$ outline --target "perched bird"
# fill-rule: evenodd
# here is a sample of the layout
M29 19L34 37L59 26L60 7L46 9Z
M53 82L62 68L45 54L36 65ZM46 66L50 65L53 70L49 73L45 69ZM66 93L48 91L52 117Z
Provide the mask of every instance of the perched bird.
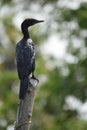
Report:
M30 75L32 75L32 78L36 79L34 75L35 65L35 48L34 44L31 39L28 31L28 27L30 27L35 24L42 22L44 21L42 20L30 19L26 19L22 22L21 27L21 29L23 34L23 38L17 43L16 48L16 56L17 68L18 74L20 81L20 88L19 97L20 99L24 99L25 94L28 87L29 79Z

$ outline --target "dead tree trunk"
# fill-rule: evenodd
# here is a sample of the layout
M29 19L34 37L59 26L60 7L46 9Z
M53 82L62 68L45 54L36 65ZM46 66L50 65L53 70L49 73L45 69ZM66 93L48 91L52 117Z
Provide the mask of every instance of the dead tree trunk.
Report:
M32 113L34 101L36 90L38 82L37 80L31 79L30 79L27 92L25 95L25 96L24 100L20 100L17 112L17 116L15 124L14 130L29 130L31 122Z

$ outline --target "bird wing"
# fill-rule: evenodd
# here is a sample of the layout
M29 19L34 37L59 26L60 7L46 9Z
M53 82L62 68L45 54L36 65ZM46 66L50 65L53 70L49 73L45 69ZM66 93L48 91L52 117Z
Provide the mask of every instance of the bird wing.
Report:
M32 66L34 59L35 55L34 57L35 53L34 55L35 51L34 53L34 47L29 45L28 43L26 46L22 46L19 42L19 44L17 44L16 49L16 55L17 67L19 78L22 79L26 78L30 75L28 74L31 74L32 70Z

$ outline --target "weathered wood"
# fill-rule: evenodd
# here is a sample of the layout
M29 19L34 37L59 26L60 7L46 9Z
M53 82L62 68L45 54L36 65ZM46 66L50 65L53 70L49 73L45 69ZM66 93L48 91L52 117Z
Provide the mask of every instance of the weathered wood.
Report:
M32 113L33 107L35 96L37 86L38 82L38 81L34 79L30 79L28 89L25 95L25 96L24 100L20 100L17 112L17 116L14 130L29 130L31 122Z

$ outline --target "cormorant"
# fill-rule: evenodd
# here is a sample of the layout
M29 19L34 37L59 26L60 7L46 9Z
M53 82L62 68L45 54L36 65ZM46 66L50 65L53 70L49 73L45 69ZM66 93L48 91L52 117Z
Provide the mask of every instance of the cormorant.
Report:
M21 28L23 35L23 36L22 40L19 41L16 46L16 54L17 68L18 74L20 81L20 87L19 98L23 100L27 89L28 88L29 78L32 73L32 78L36 79L34 75L35 65L35 49L34 44L31 39L28 31L28 27L30 27L35 24L42 22L45 22L42 20L30 19L26 19L22 22L21 27Z

